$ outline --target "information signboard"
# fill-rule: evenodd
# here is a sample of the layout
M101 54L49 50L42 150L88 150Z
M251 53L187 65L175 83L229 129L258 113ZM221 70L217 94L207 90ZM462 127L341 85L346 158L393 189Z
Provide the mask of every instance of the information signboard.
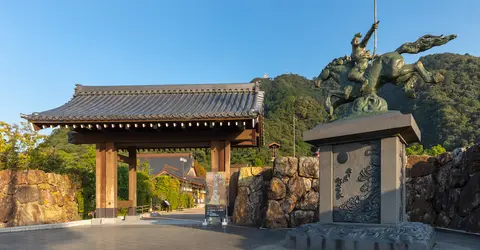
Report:
M227 210L226 212L227 198L227 181L225 177L226 176L225 172L206 172L206 183L207 187L206 194L206 200L205 211L206 221L211 220L209 219L215 217L226 220Z

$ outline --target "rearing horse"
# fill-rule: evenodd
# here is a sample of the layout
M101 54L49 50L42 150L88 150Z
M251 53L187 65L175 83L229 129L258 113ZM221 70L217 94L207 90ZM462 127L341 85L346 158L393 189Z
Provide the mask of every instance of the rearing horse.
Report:
M336 58L323 69L315 83L317 87L330 78L341 86L339 90L330 90L325 102L326 109L332 117L334 110L342 104L349 103L360 97L376 93L376 90L380 88L387 83L392 83L396 85L403 85L403 89L408 93L413 94L413 86L419 75L426 83L438 83L443 81L443 76L439 73L433 75L424 68L423 64L419 61L413 64L406 64L401 54L405 53L416 54L427 50L433 47L442 45L456 38L456 35L442 36L425 35L421 37L416 41L412 43L405 43L396 50L376 57L368 67L365 73L365 78L367 79L363 85L348 80L348 75L353 66L353 62L346 56L342 58ZM338 100L331 102L332 97L336 97Z

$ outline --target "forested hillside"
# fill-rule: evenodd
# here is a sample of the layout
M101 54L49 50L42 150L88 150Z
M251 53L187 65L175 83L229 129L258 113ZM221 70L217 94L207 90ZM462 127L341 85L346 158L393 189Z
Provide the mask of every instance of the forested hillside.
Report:
M420 59L428 70L432 72L439 71L443 73L446 78L442 84L428 85L420 80L416 89L417 98L413 99L409 99L404 96L399 88L388 86L381 90L381 95L389 102L389 109L398 110L404 113L412 113L414 116L421 130L422 136L422 143L425 147L429 147L440 144L449 150L459 147L468 145L480 139L480 57L476 57L468 55L461 55L449 53L443 54L436 54L425 56Z

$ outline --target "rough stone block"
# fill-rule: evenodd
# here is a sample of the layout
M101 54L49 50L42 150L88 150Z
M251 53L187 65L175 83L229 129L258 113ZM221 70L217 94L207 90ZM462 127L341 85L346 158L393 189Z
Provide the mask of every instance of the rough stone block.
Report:
M314 211L307 211L297 210L290 214L290 227L294 227L309 223L313 223L314 221Z
M312 187L312 180L309 178L302 177L302 179L303 179L306 191L307 193Z
M474 210L479 207L480 207L480 172L477 172L471 177L466 185L462 190L459 200L459 211L461 215L465 216L470 212Z
M13 183L15 183L17 185L27 185L27 172L25 171L18 171L16 172L12 172L11 176Z
M298 159L293 157L276 157L274 163L274 176L280 177L281 178L285 176L293 177L297 172L298 168Z
M320 184L319 186L319 181L318 179L314 179L312 182L312 189L318 192L319 192L319 188Z
M9 183L11 183L11 179L10 174L11 176L11 171L9 170L3 170L1 171L0 172L0 192L2 191L1 188L1 187L5 187L8 186Z
M54 185L56 184L55 181L55 174L53 173L46 173L46 177L47 181L50 185Z
M289 179L288 184L288 192L289 192L293 194L299 198L303 196L305 194L306 190L305 184L302 178L300 177L295 176L295 177Z
M304 210L316 210L318 209L319 201L319 193L314 191L309 191L311 192L307 192L303 198L298 202L297 203L296 207L299 209Z
M278 199L283 199L286 195L286 186L282 180L278 178L275 177L271 179L268 195L269 199L280 200Z
M466 165L468 169L470 174L476 173L476 172L480 171L480 143L478 143L473 146L469 148L466 152L465 160L466 158L465 165Z
M258 176L262 174L265 170L265 168L263 167L251 167L251 172L253 176Z
M437 169L435 165L432 161L433 158L429 156L422 155L420 156L411 156L408 158L406 167L407 171L407 177L412 177L412 178L424 176L434 173Z
M286 228L288 227L288 223L286 215L283 212L283 210L278 201L270 200L268 202L268 208L266 214L266 224L267 228Z
M37 186L21 186L17 189L16 194L17 199L20 203L25 204L23 203L35 202L39 200L40 194L39 190L38 190Z
M414 201L413 207L410 214L410 220L416 222L422 222L431 225L435 222L436 218L436 213L433 208L431 204L423 199L424 198L419 198Z
M445 165L453 160L453 157L451 152L445 152L447 153L443 153L438 156L437 157L437 162L438 162L440 166L444 166Z
M453 151L452 152L453 159L452 160L453 166L455 167L459 166L462 162L463 161L466 149L467 148L458 148Z
M280 204L284 213L286 214L290 214L293 210L295 208L297 200L296 196L292 194L290 194L282 200L281 199Z
M463 169L456 168L452 168L450 172L449 179L449 186L452 188L459 188L464 186L468 181L470 177L467 170Z
M300 176L305 177L318 179L319 177L319 159L315 157L300 157L299 160L299 171L298 171Z
M7 196L2 197L4 198L0 198L0 223L5 222L5 223L13 219L15 215L16 211L16 204L17 206L15 199L11 194Z
M435 182L431 174L426 176L416 178L414 185L415 190L417 191L419 195L422 199L429 200L433 199L435 192Z
M467 218L459 216L460 215L454 215L454 216L450 222L450 224L448 225L448 229L449 228L460 230L464 230L466 228L467 222Z
M27 174L27 181L29 185L33 185L37 184L42 183L45 181L45 174L43 171L37 170L29 170Z

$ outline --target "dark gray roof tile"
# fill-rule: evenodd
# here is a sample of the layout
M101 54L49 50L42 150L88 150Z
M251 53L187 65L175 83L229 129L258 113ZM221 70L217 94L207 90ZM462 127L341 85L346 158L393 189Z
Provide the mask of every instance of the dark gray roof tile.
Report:
M263 94L253 82L248 84L208 84L186 85L159 85L137 86L87 86L77 85L72 99L63 105L54 109L22 116L24 118L32 122L105 121L130 120L157 120L186 119L233 118L254 118L263 112Z

